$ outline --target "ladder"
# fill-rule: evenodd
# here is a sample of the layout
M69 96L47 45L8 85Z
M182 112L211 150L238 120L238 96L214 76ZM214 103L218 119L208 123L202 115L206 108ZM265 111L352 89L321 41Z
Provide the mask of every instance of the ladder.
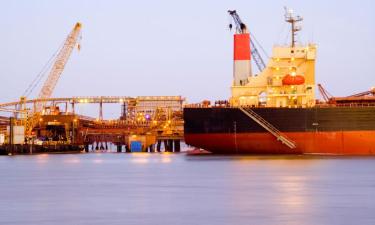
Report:
M296 148L296 146L295 142L290 139L284 134L283 134L271 124L264 119L259 115L251 109L249 108L246 109L242 107L238 107L242 112L253 120L260 125L274 136L276 137L278 141L280 141L284 144L288 146L289 148L294 149Z

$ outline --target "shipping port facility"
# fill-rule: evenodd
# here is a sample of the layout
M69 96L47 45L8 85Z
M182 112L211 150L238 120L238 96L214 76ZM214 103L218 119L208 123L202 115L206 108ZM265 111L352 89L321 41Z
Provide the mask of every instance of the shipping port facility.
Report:
M167 152L180 152L182 140L197 150L206 150L212 153L231 154L321 154L348 155L375 155L375 88L345 97L333 97L321 84L317 84L315 76L315 63L317 56L317 45L313 43L302 45L296 42L296 38L301 26L302 17L295 15L291 9L285 9L285 22L290 25L290 43L285 46L274 46L271 57L266 61L261 54L257 42L235 9L227 11L232 21L229 28L234 31L233 62L233 79L230 99L212 102L205 100L196 104L185 104L185 98L181 96L85 96L61 98L53 97L53 92L72 52L75 48L80 49L81 23L76 24L51 64L51 68L37 98L31 100L26 97L33 91L44 75L40 73L16 102L0 103L0 111L11 115L0 117L0 150L2 154L11 154L47 152L92 151L109 149L109 145L115 145L118 152L160 152L162 149ZM118 118L111 120L103 120L103 108L105 104L120 104L122 113ZM95 104L99 106L98 116L94 118L76 113L76 107L81 104ZM316 100L317 89L324 100ZM252 63L257 67L258 73L253 73Z
M168 224L186 225L203 224L211 225L286 224L375 225L375 87L373 59L375 52L375 1L250 1L246 0L224 1L143 1L95 0L37 1L3 1L1 14L0 71L1 75L0 106L0 225L133 224L141 225ZM287 3L298 10L293 10L283 5Z
M179 152L181 148L181 141L183 141L183 126L182 109L185 98L178 96L140 96L136 97L122 96L86 96L63 98L51 97L54 89L74 48L80 49L80 39L82 24L77 22L69 34L53 61L47 77L36 99L28 99L24 97L29 95L46 74L40 73L29 86L17 102L0 103L0 111L11 116L0 116L0 154L24 154L48 152L65 152L96 151L109 150L114 144L117 152L158 152L162 150L166 152ZM108 104L118 104L121 108L121 114L118 119L108 120L103 119L103 107ZM78 114L75 109L81 104L94 104L99 106L97 117L91 117Z

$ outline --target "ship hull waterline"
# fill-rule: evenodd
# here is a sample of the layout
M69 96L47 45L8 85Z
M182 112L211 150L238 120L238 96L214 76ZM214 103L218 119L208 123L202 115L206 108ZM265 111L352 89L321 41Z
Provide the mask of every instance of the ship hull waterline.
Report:
M298 132L285 132L284 134L295 141L296 148L292 149L280 142L271 134L267 132L249 133L217 133L185 134L185 142L189 145L201 148L217 154L307 154L330 155L375 155L375 131L352 131Z

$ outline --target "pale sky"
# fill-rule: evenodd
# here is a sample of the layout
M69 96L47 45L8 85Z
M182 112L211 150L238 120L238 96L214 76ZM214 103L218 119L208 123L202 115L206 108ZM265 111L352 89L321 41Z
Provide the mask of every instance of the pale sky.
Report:
M190 102L196 102L206 99L212 100L229 99L232 76L232 34L228 29L229 20L227 9L236 9L243 20L270 56L273 44L285 44L289 28L284 21L284 6L288 6L304 18L298 40L302 43L314 42L319 46L316 67L316 79L334 96L343 96L367 90L375 84L374 64L375 48L375 1L369 0L345 1L294 1L290 0L260 1L245 0L217 1L192 0L186 1L141 1L92 1L67 0L61 1L43 0L0 0L0 72L1 76L0 103L17 100L64 40L77 21L83 22L82 39L82 48L80 52L74 51L54 91L56 97L113 95L130 96L159 95L182 95ZM29 97L34 98L40 90L40 85ZM112 117L118 117L119 108L117 105Z

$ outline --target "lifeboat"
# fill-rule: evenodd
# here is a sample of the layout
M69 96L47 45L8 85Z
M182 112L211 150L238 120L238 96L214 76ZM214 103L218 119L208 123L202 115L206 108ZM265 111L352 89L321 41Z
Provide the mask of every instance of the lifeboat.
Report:
M282 80L282 84L285 85L300 85L305 83L305 79L304 76L300 75L297 75L293 76L289 74L287 74Z

